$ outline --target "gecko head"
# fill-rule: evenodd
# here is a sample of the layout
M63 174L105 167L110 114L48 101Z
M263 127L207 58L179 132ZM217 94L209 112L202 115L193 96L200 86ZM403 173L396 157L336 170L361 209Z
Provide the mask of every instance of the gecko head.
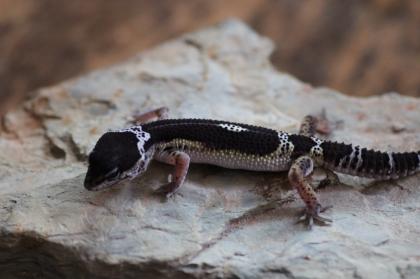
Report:
M129 128L120 130L110 131L104 134L100 137L92 151L89 155L88 161L89 165L84 182L84 187L88 190L94 191L106 188L128 178L133 178L145 171L150 160L150 155L145 148L145 144L150 138L150 134L143 131L140 126L136 126Z

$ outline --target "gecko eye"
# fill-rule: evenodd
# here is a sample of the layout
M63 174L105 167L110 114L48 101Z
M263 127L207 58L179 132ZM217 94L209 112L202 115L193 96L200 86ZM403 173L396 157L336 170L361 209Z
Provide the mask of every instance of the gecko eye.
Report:
M89 190L98 190L113 185L127 177L123 174L134 168L141 157L138 146L139 141L135 134L129 131L125 131L121 132L108 132L101 136L89 156L89 165L84 184L85 188Z

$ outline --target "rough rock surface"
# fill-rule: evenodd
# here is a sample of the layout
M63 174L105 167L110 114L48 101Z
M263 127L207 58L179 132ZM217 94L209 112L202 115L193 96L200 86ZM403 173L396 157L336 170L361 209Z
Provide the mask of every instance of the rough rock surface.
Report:
M218 26L182 37L133 58L125 63L42 90L21 109L6 115L2 122L0 141L0 278L34 277L53 278L59 277L120 278L153 278L157 276L175 278L220 277L333 278L418 278L420 271L420 175L396 181L378 183L349 177L342 177L343 184L320 189L321 202L335 206L327 215L335 220L331 227L315 227L311 232L294 223L302 205L288 185L285 174L267 174L227 170L211 166L193 165L186 183L175 197L164 203L152 191L166 180L171 167L153 162L147 175L115 188L100 192L87 192L82 186L86 165L86 154L104 130L125 126L126 120L134 111L143 111L163 105L171 107L173 117L194 117L217 118L251 123L294 132L301 118L307 113L318 113L326 107L330 120L342 122L332 135L332 139L388 150L420 150L420 100L393 94L368 98L350 98L327 88L314 88L274 69L267 60L274 47L270 41L261 37L240 22L230 21Z

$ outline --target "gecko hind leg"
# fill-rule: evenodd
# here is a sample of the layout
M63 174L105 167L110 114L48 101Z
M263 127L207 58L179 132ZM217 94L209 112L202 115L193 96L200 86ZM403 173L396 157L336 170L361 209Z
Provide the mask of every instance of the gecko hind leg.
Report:
M305 211L303 217L298 220L301 221L306 221L309 229L311 229L314 223L314 220L317 224L324 225L328 225L333 221L329 219L319 215L321 213L330 208L330 206L322 207L318 200L315 192L311 185L309 184L308 179L312 173L314 165L313 161L310 157L306 156L301 156L293 162L288 174L289 181L294 188L296 188L302 200L305 202L306 206Z
M171 177L171 181L159 187L155 192L155 193L164 195L167 198L171 197L182 185L185 179L188 172L190 162L190 158L188 154L181 151L173 151L173 152L162 154L162 153L158 155L158 160L165 163L169 164L174 165L174 171Z
M316 132L317 133L326 136L330 135L332 132L332 130L338 126L338 121L337 123L333 123L329 121L326 115L326 111L324 108L321 113L317 116L313 115L306 115L303 119L299 130L299 134L302 135L310 137L314 136Z
M331 134L332 130L338 127L341 123L341 121L332 122L327 118L325 109L323 109L321 113L317 116L311 115L306 115L303 119L300 127L299 134L310 137L315 136L315 133L321 134L327 137ZM338 176L333 172L325 168L323 168L326 174L326 178L319 182L318 188L326 187L330 185L340 183Z
M155 109L145 113L137 113L132 116L130 120L132 124L138 125L149 122L168 118L169 110L167 107L162 107Z

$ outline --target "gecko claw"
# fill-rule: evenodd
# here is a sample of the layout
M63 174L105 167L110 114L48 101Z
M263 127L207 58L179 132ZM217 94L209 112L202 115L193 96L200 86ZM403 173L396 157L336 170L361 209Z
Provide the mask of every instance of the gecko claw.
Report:
M155 194L164 196L165 198L169 198L174 195L176 191L179 187L175 182L170 182L168 183L163 185L158 188L154 191Z
M328 206L324 207L318 204L318 205L315 209L307 208L304 209L303 215L301 215L296 223L300 223L303 222L307 223L307 226L309 230L311 230L315 221L318 225L322 226L326 226L330 225L333 221L330 219L319 215L319 213L325 212L327 210L331 208L332 208L332 206Z

